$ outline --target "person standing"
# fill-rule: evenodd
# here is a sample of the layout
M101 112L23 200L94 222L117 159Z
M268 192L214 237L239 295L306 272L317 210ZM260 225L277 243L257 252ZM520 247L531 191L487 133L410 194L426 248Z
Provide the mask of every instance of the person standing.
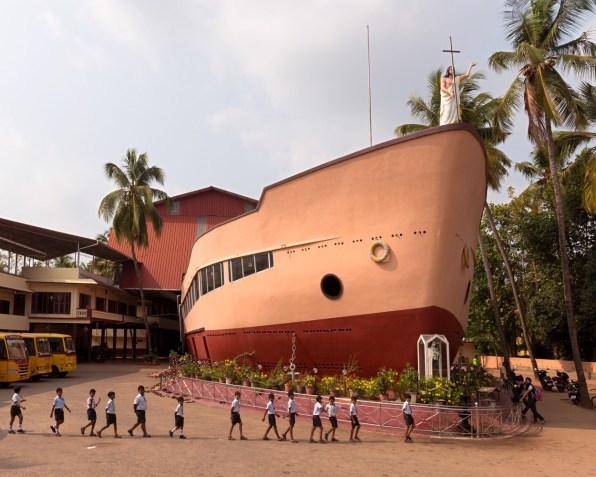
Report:
M53 404L50 416L50 418L55 417L55 425L51 425L50 428L55 435L59 437L61 436L59 429L60 425L64 423L64 408L70 413L71 411L65 402L63 395L63 391L60 387L56 389L56 395L53 401Z
M317 442L313 439L315 430L318 429L319 431L319 443L327 443L323 438L323 427L320 415L323 408L322 405L322 396L318 395L315 403L312 418L313 426L311 430L310 437L310 442L312 443Z
M94 429L97 420L96 409L97 406L101 400L99 397L96 402L95 398L96 390L91 388L86 402L87 410L86 409L87 414L88 424L81 428L81 434L85 436L85 431L87 427L91 427L90 436L95 436Z
M546 421L538 411L536 407L536 399L534 386L530 377L526 377L525 382L524 391L521 399L525 406L522 412L523 419L528 410L532 411L533 417L533 422L537 423L539 419L543 425Z
M335 437L335 433L338 427L337 412L341 406L335 403L335 397L330 395L328 404L325 407L325 412L327 413L331 427L331 429L324 434L325 440L329 440L328 439L331 434L331 441L334 442L338 441Z
M174 417L175 415L175 427L169 431L170 437L173 437L174 432L179 429L180 433L179 438L182 439L186 439L186 437L183 430L184 426L184 411L183 409L184 399L181 395L177 399L178 404L175 410Z
M21 404L26 401L20 395L21 387L17 385L14 389L14 393L11 400L10 415L11 416L8 433L12 434L25 432L22 427L23 419L23 415L21 411L27 409ZM18 430L15 432L13 429L13 424L16 417L18 417L19 422L18 425Z
M407 393L404 395L405 399L402 405L402 409L405 425L406 423L405 438L405 443L414 443L410 436L411 432L415 429L415 424L410 404L411 400L411 394Z
M275 396L273 393L269 393L269 398L262 420L264 422L266 416L268 419L268 426L262 440L269 440L268 436L269 430L273 429L279 441L284 439L279 435L277 428L276 421L276 417L279 417L275 409Z
M282 440L286 440L286 437L289 431L291 443L297 443L298 441L294 439L293 433L293 429L295 424L295 419L297 414L296 411L296 404L294 400L294 394L291 390L288 394L288 400L287 409L289 417L289 426L286 431L282 435Z
M118 438L122 437L117 433L117 422L115 406L115 392L111 391L108 394L108 401L106 405L106 424L103 428L98 431L97 435L100 439L103 431L111 425L115 426L114 427L114 437Z
M240 437L241 440L247 440L243 433L241 417L240 416L240 399L241 395L240 391L236 391L234 400L232 401L231 408L231 425L229 433L228 440L235 440L232 434L233 428L237 423L239 427Z
M358 435L360 428L360 424L358 418L357 400L357 396L352 396L351 401L349 412L351 421L351 426L352 426L350 434L350 441L360 441Z
M440 95L441 99L440 104L440 115L439 124L442 125L459 122L459 116L457 96L459 93L459 88L460 82L465 80L470 74L473 67L476 63L472 62L465 73L456 77L454 75L453 65L448 67L445 74L441 79L440 84Z
M137 417L137 422L127 431L130 436L134 436L133 431L140 425L143 432L143 437L147 438L151 437L146 430L146 418L147 400L145 396L145 390L144 386L140 385L138 387L138 393L133 402L134 411Z

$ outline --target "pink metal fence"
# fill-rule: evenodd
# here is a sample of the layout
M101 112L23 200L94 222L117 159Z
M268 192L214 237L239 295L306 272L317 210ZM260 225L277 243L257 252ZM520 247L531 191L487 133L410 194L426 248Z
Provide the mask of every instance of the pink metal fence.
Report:
M506 437L518 434L526 430L528 425L522 423L519 405L500 405L496 402L481 406L477 402L469 406L454 406L439 404L411 404L416 424L416 432L437 437L450 437L485 438ZM230 404L236 391L241 391L241 404L243 408L265 409L269 393L276 395L276 407L279 413L284 414L287 410L287 393L282 391L228 384L189 378L178 378L161 382L161 390L177 395L181 395L208 403ZM358 399L358 412L359 420L364 429L380 431L395 434L402 434L405 429L400 402L390 401L369 401ZM295 393L295 399L298 415L304 417L311 416L316 396ZM349 424L349 413L350 399L337 397L335 402L341 406L337 414L338 421ZM323 401L328 402L325 395Z

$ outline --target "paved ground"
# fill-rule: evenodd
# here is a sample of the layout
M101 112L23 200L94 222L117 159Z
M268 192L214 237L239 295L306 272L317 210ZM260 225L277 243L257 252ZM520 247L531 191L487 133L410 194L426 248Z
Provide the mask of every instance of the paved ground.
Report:
M21 394L26 399L24 412L26 435L7 435L11 389L0 389L0 475L41 476L77 476L81 475L136 476L156 475L227 476L331 475L356 476L485 476L521 474L527 476L560 476L572 473L584 476L596 476L593 455L596 439L596 411L588 411L571 405L564 394L548 393L538 407L547 420L545 426L533 426L524 435L502 440L446 440L416 436L414 445L404 444L401 438L376 432L361 432L363 443L349 444L345 425L337 433L340 442L326 445L308 443L309 425L303 421L298 422L295 434L300 443L261 441L266 424L261 422L262 412L243 410L243 420L248 441L228 441L229 411L227 406L212 406L190 403L185 405L187 441L169 437L168 430L172 426L175 400L148 393L148 429L153 438L129 437L125 432L135 421L132 404L139 383L149 388L159 381L153 374L160 369L139 364L81 364L78 371L64 378L23 384ZM98 409L103 411L108 391L115 390L119 428L123 439L114 439L110 430L104 432L102 439L81 435L79 428L86 423L84 403L90 387L96 388L102 400ZM49 430L52 400L56 386L63 386L66 402L73 412L67 415L60 439ZM103 426L104 417L101 411L97 422Z

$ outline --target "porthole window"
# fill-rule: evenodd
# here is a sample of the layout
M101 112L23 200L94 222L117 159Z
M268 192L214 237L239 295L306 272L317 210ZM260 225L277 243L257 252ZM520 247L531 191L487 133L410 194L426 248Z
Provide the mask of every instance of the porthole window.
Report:
M322 278L321 283L321 289L323 293L327 298L334 299L338 299L341 295L343 291L343 287L341 282L338 277L332 274L328 274Z

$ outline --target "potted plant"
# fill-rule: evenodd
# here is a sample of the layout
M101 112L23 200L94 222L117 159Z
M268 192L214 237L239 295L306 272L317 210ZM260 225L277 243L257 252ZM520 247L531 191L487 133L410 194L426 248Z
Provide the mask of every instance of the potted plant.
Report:
M412 395L412 402L416 402L416 394L419 388L419 379L418 372L412 367L410 363L407 363L405 368L401 372L399 380L396 387L400 395L400 398L403 402L403 394L407 392Z
M253 379L255 373L251 366L249 366L245 361L239 368L239 373L242 380L243 387L244 386L250 386Z
M315 384L316 380L314 374L310 374L306 373L308 374L303 374L301 378L302 383L305 387L306 394L308 394L313 395L315 391Z
M339 378L336 376L326 376L328 375L322 377L319 383L319 389L321 393L327 393L332 396L338 396Z
M379 389L380 387L380 398L385 399L391 396L395 397L395 387L397 380L398 372L390 368L381 367L377 374Z
M236 361L231 359L225 359L222 365L223 376L227 384L232 384L238 377L238 367Z

